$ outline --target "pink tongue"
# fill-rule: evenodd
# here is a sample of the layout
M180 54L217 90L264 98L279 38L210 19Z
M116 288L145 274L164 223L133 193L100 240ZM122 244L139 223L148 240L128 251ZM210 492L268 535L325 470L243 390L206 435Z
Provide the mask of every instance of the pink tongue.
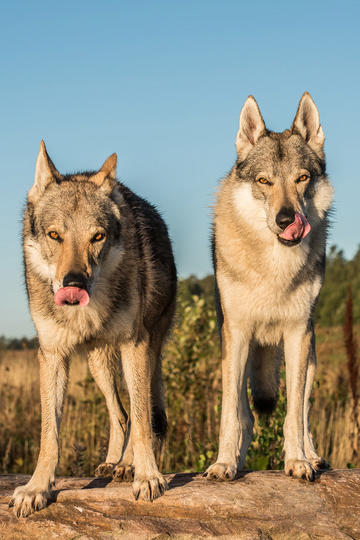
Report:
M65 287L61 288L56 292L54 296L54 300L57 305L62 306L67 304L74 305L87 306L89 302L89 296L86 290L76 287L72 287L68 286L70 287Z
M305 217L299 213L295 213L295 217L294 222L289 225L280 236L283 239L292 241L300 238L305 238L310 231L311 227L309 223Z

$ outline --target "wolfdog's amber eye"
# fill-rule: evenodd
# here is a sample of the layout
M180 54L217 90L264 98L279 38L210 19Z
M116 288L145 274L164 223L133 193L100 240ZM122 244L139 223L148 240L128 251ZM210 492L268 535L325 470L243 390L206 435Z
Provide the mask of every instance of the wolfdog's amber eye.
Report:
M258 178L257 181L258 182L261 184L266 185L264 184L269 184L270 186L270 183L266 178L262 177L260 178Z
M92 242L98 242L104 239L105 238L105 234L98 232L100 233L96 233L92 239Z
M48 234L49 237L55 240L60 240L60 235L55 231L50 231Z
M310 177L306 174L301 175L297 180L297 183L304 182L308 180L309 178Z

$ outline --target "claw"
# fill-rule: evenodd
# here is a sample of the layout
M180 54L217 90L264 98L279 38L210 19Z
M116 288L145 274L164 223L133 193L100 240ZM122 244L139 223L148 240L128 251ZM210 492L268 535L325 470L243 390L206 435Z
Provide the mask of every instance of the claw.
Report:
M133 480L134 476L134 467L131 465L123 464L118 464L114 469L112 473L113 479L116 481L121 481L130 482Z
M163 494L167 488L167 484L164 478L159 473L153 476L135 477L133 487L133 491L135 500L141 499L145 501L150 502L163 495Z
M216 462L215 464L211 465L203 475L203 477L209 480L216 480L223 481L225 480L230 481L235 479L237 474L237 466L235 462L235 464L229 463L220 463Z
M323 458L317 458L315 459L310 461L314 469L318 471L322 470L326 470L331 469L330 464Z
M27 485L25 486L19 486L15 491L9 503L9 508L13 508L14 513L17 518L22 517L26 517L31 514L46 507L50 499L50 491L44 490Z
M102 463L96 468L95 473L95 477L102 477L111 476L113 473L113 471L115 464L111 463L105 463Z
M315 480L315 472L310 462L306 460L302 460L290 459L285 464L285 473L289 476L295 478L302 479L306 479L311 482Z

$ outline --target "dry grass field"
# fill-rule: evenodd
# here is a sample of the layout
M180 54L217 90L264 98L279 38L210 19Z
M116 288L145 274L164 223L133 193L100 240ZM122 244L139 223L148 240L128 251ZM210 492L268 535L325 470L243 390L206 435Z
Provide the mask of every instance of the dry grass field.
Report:
M221 375L214 309L201 298L193 297L192 301L184 303L165 352L163 361L169 423L168 438L159 458L161 469L166 472L202 470L213 460L216 453L221 406ZM317 328L318 367L312 395L311 422L314 438L319 452L336 468L360 466L356 445L357 438L342 327ZM35 465L39 448L40 426L39 384L36 350L2 351L0 355L0 473L31 473ZM69 386L66 400L61 433L61 457L58 471L60 475L92 475L96 467L105 457L108 434L107 412L103 397L89 374L85 360L75 356L72 361ZM284 379L282 375L278 406L271 419L256 418L254 438L247 457L247 467L257 469L278 468L282 467L282 428L286 405ZM126 392L119 381L119 385L127 406ZM355 334L360 334L360 329L356 328Z

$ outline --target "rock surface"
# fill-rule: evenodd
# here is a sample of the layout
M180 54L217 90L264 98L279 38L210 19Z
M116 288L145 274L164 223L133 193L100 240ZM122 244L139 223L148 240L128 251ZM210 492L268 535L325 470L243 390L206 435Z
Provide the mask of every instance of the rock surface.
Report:
M242 539L304 539L308 538L345 539L360 539L360 469L354 470L336 470L325 472L311 484L306 481L289 478L279 471L245 472L241 479L228 483L208 482L196 474L183 474L167 475L170 488L163 497L151 503L134 502L130 484L113 483L110 478L95 479L87 478L57 478L53 503L47 508L25 519L16 519L8 505L14 487L26 483L29 477L21 475L0 476L0 539L79 539L155 538L159 540L169 537L188 538L223 536Z

